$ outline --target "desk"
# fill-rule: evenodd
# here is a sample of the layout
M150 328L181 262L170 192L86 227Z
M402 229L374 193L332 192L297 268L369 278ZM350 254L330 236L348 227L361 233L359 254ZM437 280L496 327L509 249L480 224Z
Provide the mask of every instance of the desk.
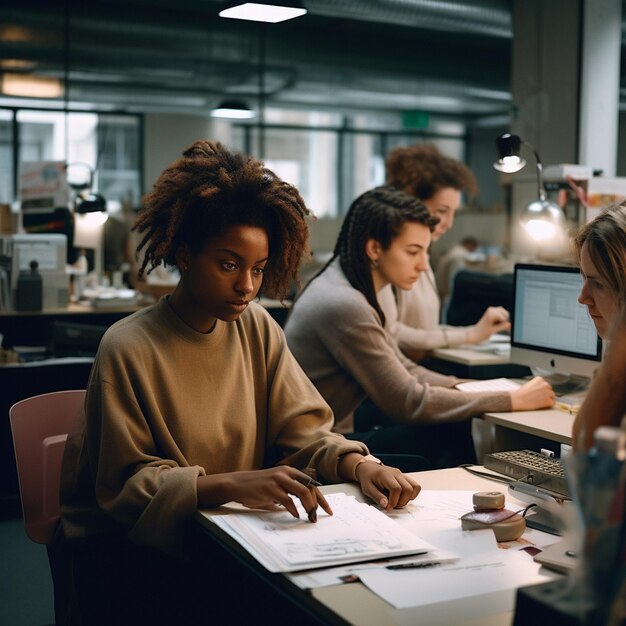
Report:
M115 307L95 309L89 306L69 303L68 307L38 311L0 311L0 331L4 336L4 346L24 345L29 346L48 345L50 339L53 322L58 321L65 322L69 321L98 326L108 326L139 309L137 304Z
M233 576L244 575L248 581L252 579L270 605L282 601L284 606L277 615L286 623L291 623L285 616L296 619L299 626L306 624L326 624L368 626L389 626L399 624L391 615L392 609L388 604L360 583L337 585L315 589L308 593L300 589L282 574L270 573L232 539L224 533L199 511L196 515L193 526L199 545L218 545L224 553L231 566L236 563L240 572L236 573L232 566L228 573ZM455 468L414 474L424 489L451 490L457 489L481 491L488 490L503 490L502 484L472 475L461 469ZM464 626L509 626L513 619L513 612L507 612L483 617L466 622ZM354 484L323 486L324 493L343 492L360 496L360 489ZM445 615L446 607L442 605L442 615Z
M575 416L563 411L552 409L545 410L493 413L487 413L483 415L483 419L488 422L494 424L494 445L496 451L529 448L538 451L540 447L555 447L548 444L572 444L572 432Z
M442 348L434 350L432 357L422 364L429 368L442 373L456 376L460 378L486 379L503 377L516 378L521 378L531 375L530 368L509 362L509 353L481 351L469 346L460 346L452 348Z
M56 321L70 322L100 326L108 326L140 309L145 305L133 304L95 308L88 305L71 303L67 307L40 311L0 311L0 331L4 336L4 346L24 345L28 346L45 345L49 343L52 324ZM278 301L262 298L258 301L282 327L284 323L289 309L288 301L284 304Z

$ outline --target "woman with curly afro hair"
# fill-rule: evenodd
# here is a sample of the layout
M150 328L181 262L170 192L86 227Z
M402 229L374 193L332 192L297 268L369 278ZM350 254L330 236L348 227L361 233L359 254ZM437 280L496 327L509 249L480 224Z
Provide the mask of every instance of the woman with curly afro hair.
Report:
M431 267L424 273L410 290L387 288L377 296L387 319L387 329L396 339L403 352L415 360L420 360L434 349L469 343L475 344L484 341L496 332L509 330L509 314L503 307L489 307L475 325L467 327L447 327L440 325L440 315L441 303L434 274ZM393 149L388 155L386 161L387 184L418 198L439 221L432 234L432 242L436 241L452 227L456 210L460 206L462 192L474 197L479 191L474 175L466 165L441 153L434 144L422 143Z
M199 507L215 507L234 500L249 508L275 509L280 506L297 519L298 512L292 496L299 500L311 523L317 520L318 505L329 515L333 512L317 487L320 482L359 481L363 492L386 510L404 505L418 494L418 484L395 469L369 462L367 446L332 433L333 414L288 350L281 328L254 299L262 288L271 296L284 298L307 249L307 209L298 191L254 159L229 151L217 142L198 141L161 174L147 197L134 227L142 237L138 248L146 250L141 272L163 265L177 267L182 277L173 294L115 324L104 334L89 380L84 413L66 444L62 474L62 541L72 565L74 597L83 620L69 623L197 623L208 614L214 623L244 623L224 592L229 582L217 568L211 580L210 562L196 563L184 552L183 528ZM208 609L205 591L214 592Z

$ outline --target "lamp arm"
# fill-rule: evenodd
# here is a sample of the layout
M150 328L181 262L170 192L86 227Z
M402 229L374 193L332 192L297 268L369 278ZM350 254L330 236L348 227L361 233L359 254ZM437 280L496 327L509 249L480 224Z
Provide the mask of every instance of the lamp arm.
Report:
M535 157L537 174L538 192L539 199L542 201L545 201L547 197L543 182L543 167L541 161L537 152L531 145L524 141L525 142L521 142L528 147L533 153Z

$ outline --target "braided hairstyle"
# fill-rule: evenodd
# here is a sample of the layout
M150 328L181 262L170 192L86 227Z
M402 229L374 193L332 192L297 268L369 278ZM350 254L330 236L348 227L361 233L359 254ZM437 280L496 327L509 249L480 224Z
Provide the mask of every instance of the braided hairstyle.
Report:
M606 208L595 218L581 227L575 236L574 241L575 251L579 264L583 245L587 243L587 248L592 261L603 279L615 295L621 308L626 305L626 204L617 204Z
M443 155L433 143L423 143L398 147L390 151L386 159L386 183L424 200L428 200L438 191L443 188L453 188L474 197L478 194L478 187L475 176L466 165L455 159Z
M187 245L193 254L199 253L208 241L220 236L231 226L245 225L263 228L267 233L269 245L269 259L264 272L263 291L270 297L285 298L293 281L298 285L298 272L303 255L308 254L308 228L306 217L310 212L296 188L280 179L259 160L228 150L219 142L197 141L183 152L183 156L163 171L150 192L143 199L143 205L133 229L143 235L136 252L145 247L145 256L139 271L139 276L152 271L160 264L176 266L176 252L182 244Z
M425 225L432 231L440 219L432 216L420 200L390 186L380 186L366 192L354 200L342 224L332 257L329 261L312 280L324 272L333 260L338 257L343 271L351 285L365 296L369 304L376 310L383 326L385 319L376 296L369 259L366 253L366 244L369 239L374 239L379 242L383 250L388 250L406 222L413 222Z

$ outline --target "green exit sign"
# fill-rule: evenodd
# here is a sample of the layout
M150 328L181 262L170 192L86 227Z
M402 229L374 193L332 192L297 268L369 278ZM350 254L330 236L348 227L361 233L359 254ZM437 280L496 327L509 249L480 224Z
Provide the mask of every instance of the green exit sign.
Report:
M428 127L429 121L429 114L422 111L402 111L402 122L404 128L420 129L424 129Z

